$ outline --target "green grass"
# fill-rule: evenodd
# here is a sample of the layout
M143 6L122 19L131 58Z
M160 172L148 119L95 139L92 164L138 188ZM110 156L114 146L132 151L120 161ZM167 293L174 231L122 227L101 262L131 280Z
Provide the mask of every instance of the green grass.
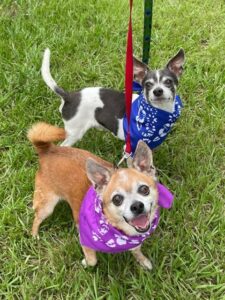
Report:
M126 299L185 300L206 299L225 300L225 212L224 208L225 144L225 121L225 61L224 57L225 41L225 8L223 0L213 1L187 0L155 1L154 8L151 64L153 68L162 66L183 46L187 57L185 71L178 91L185 104L182 115L173 132L154 154L154 159L162 181L176 194L173 210L162 212L160 225L154 235L144 243L144 253L153 259L154 271L146 272L137 265L130 253L114 255L100 254L98 266L92 270L84 270L81 264L82 255L70 210L66 204L60 203L54 213L41 227L39 241L34 241L30 235L33 213L31 209L34 175L37 168L37 158L32 147L26 139L26 131L34 122L42 120L52 124L63 125L58 111L59 100L44 84L40 74L40 68L43 51L47 45L52 51L52 73L60 85L69 90L90 86L103 86L123 89L125 49L128 14L128 0L109 1L61 0L48 1L22 0L15 1L3 0L0 5L0 164L0 299L106 299L113 300ZM110 161L119 161L123 144L109 133L91 130L78 145L95 153ZM142 44L142 1L134 1L133 21L135 54L141 58Z

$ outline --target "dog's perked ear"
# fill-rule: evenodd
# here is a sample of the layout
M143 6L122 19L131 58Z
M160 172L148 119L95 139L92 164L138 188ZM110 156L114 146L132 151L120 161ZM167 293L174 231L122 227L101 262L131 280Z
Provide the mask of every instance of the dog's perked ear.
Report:
M138 143L133 159L133 167L139 171L147 174L154 177L155 179L156 174L156 170L153 163L153 157L151 149L148 147L146 143L140 140Z
M180 77L182 75L183 71L183 67L185 60L185 54L183 49L180 49L178 53L171 59L169 61L167 64L167 68L172 72L178 77Z
M87 175L89 179L96 188L97 186L100 190L104 185L107 185L110 179L111 175L110 169L107 168L100 164L94 160L90 158L88 160L87 158L86 167Z
M143 63L134 57L133 58L133 72L134 80L140 83L142 83L143 80L149 69L147 65Z

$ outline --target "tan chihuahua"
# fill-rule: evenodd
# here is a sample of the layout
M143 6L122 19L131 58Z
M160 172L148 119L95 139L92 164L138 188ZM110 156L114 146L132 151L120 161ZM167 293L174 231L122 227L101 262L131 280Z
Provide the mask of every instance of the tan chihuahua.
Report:
M113 253L130 250L141 265L148 269L152 269L152 263L141 253L141 244L158 225L158 193L151 150L143 141L139 141L133 160L133 168L114 169L110 163L84 150L73 148L56 146L51 142L64 140L67 136L64 129L55 127L45 123L37 123L28 131L28 138L38 151L40 167L36 174L33 207L35 211L35 216L32 229L32 235L37 237L40 224L51 214L60 199L67 201L72 209L73 217L79 231L80 240L85 258L82 262L84 266L95 266L97 262L96 251L109 252Z

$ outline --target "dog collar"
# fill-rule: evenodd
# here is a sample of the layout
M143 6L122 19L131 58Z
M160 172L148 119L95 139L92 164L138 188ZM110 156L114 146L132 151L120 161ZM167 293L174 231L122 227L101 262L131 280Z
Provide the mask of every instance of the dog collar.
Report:
M81 246L82 245L92 249L96 251L104 252L115 253L126 251L136 247L142 243L156 228L159 222L159 209L157 210L149 230L145 233L140 235L133 236L129 236L119 230L115 228L108 222L103 213L102 206L102 202L100 198L92 185L87 192L84 198L80 209L79 220L79 234ZM157 186L159 195L159 206L167 209L171 207L173 200L173 196L169 190L164 186L158 182Z
M183 106L180 98L177 94L175 98L174 112L170 113L154 107L145 100L143 92L132 102L132 107L130 119L130 131L131 141L132 153L134 153L139 140L143 140L151 149L153 149L161 144L165 139L170 131L172 127L179 117ZM128 128L128 124L126 114L123 119L123 126L125 137L127 136Z

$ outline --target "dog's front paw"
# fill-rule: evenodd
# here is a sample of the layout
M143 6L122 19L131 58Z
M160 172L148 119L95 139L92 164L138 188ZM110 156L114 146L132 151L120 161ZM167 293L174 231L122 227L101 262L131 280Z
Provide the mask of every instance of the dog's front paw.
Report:
M90 267L88 266L93 267L97 264L97 260L92 260L88 261L84 258L81 262L84 267L85 268Z
M81 262L85 269L87 266L88 266L85 258L84 258Z
M32 230L31 234L32 238L36 240L39 240L40 238L40 237L38 233L34 233Z
M142 260L141 259L140 263L142 267L148 270L152 270L153 267L151 261L148 259L146 258Z

